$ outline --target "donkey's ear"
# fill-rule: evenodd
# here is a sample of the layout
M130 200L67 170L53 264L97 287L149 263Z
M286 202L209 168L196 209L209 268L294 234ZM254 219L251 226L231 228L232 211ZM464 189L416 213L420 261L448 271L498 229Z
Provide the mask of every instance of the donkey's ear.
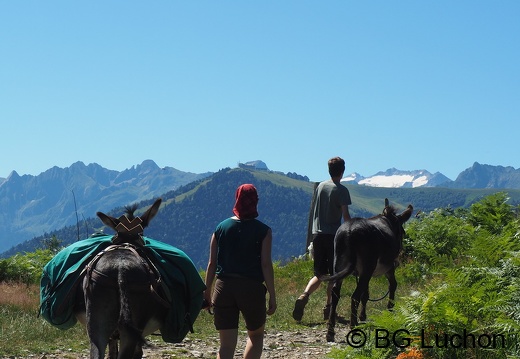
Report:
M406 210L402 212L399 216L402 222L403 223L404 223L409 220L412 214L413 210L413 206L410 204L409 204Z
M385 217L386 216L388 215L389 207L389 202L388 198L385 198L385 202L384 200L385 205L382 213Z
M159 197L152 205L140 218L144 221L143 222L142 224L143 228L147 227L152 219L157 214L162 201L161 197L160 199Z
M120 221L117 219L113 217L107 215L101 212L97 212L96 214L101 220L104 224L113 229L117 232L116 227L119 223Z

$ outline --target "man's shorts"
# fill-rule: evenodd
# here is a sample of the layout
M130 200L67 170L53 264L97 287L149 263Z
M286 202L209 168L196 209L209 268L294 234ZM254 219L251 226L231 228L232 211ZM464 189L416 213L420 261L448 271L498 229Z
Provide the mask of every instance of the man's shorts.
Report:
M318 277L322 275L333 274L334 256L334 234L327 234L319 233L313 235L314 264L314 275Z
M238 329L239 319L239 313L241 312L244 318L247 329L251 331L258 329L265 324L266 318L266 287L261 282L246 278L217 278L215 283L212 301L214 306L214 322L216 330L234 329Z

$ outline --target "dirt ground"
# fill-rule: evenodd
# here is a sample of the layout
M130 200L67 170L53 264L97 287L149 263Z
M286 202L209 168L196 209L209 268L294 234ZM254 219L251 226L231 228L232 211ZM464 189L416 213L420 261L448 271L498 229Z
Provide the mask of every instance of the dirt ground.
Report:
M317 329L307 328L298 331L286 332L266 333L262 358L271 359L277 358L281 359L322 358L326 358L332 348L343 345L340 343L327 343L325 339L325 331L322 327ZM165 343L162 341L152 338L144 349L144 358L151 359L190 358L215 358L218 350L218 336L216 335L202 339L195 339L187 337L182 343L175 344ZM42 355L29 355L25 357L6 357L0 359L89 359L88 351L86 351L79 353L75 353L67 351L51 353ZM235 355L235 358L242 358L244 348L246 341L246 334L241 332ZM341 332L337 332L337 338L341 336Z

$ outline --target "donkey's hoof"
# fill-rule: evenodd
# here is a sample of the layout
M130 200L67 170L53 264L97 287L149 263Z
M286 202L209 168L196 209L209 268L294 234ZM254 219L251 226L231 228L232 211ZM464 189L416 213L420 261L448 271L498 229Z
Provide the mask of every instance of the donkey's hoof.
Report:
M327 342L334 342L335 340L335 334L333 333L328 333L327 332L326 337Z

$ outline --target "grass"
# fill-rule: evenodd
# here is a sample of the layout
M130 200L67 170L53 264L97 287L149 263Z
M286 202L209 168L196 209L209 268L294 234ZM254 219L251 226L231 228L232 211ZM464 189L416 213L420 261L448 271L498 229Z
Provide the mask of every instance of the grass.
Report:
M0 336L2 343L0 347L0 356L17 356L33 354L37 354L60 351L65 352L77 352L87 348L87 339L84 329L78 325L66 332L53 327L38 316L39 302L39 286L33 285L6 283L0 283Z
M2 344L0 348L0 357L14 357L46 354L59 352L63 356L69 355L74 359L74 353L88 353L89 343L85 329L79 324L68 330L64 331L54 327L38 316L39 302L39 286L8 283L0 283L0 336ZM325 303L325 285L310 297L302 323L296 323L291 316L295 299L301 294L312 275L312 261L298 260L282 265L275 265L275 276L278 307L276 313L268 318L266 328L267 332L314 330L324 333L325 325L322 316L322 308ZM213 325L213 317L203 310L199 315L194 325L195 333L189 333L187 337L209 343L214 343L217 337L217 333ZM338 307L338 313L343 316L348 317L350 301L349 297L355 286L354 278L347 278L342 288L342 298ZM379 297L386 293L387 283L385 278L374 278L371 283L371 290L374 297ZM385 308L387 300L377 302L369 302L368 316L377 311ZM153 336L153 341L161 341L160 337ZM240 330L245 330L243 320Z

